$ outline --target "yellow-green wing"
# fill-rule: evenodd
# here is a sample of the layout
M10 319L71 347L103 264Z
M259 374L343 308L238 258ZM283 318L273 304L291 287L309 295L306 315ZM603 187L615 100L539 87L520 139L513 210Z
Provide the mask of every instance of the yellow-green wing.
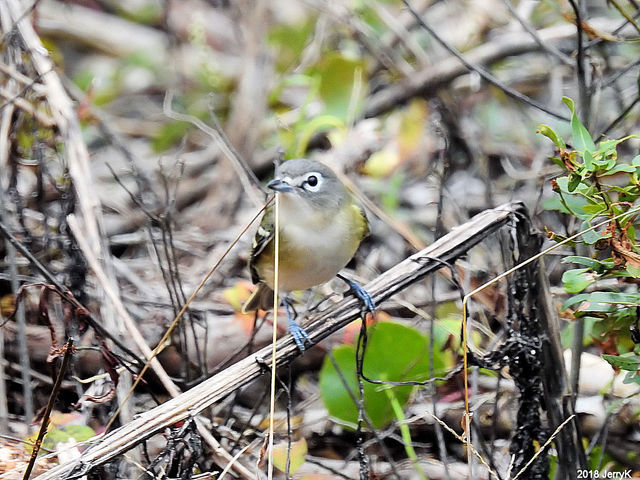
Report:
M274 215L273 206L269 206L266 210L259 227L254 237L252 248L249 260L249 266L251 274L251 279L254 284L258 283L260 280L259 274L256 267L258 259L263 252L274 238Z
M361 236L361 240L367 237L370 233L370 229L368 219L365 210L359 204L355 203L352 207L358 210L359 215L361 219L360 227L362 231Z

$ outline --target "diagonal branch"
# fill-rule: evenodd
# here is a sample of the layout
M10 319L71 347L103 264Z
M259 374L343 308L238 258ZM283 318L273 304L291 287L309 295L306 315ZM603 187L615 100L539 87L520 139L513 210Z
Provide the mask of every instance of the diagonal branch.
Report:
M267 346L198 385L161 405L139 415L131 422L111 432L105 436L96 438L78 459L61 465L37 477L41 480L51 480L59 478L75 478L83 475L93 468L107 462L169 426L198 414L214 403L265 373L264 367L271 362L271 346ZM387 299L442 267L443 262L451 262L510 221L529 217L524 205L517 202L503 205L494 209L484 211L421 251L409 257L368 283L365 287L378 305ZM359 299L349 296L321 312L314 314L304 326L312 342L317 343L354 320L360 317ZM300 354L291 336L287 335L278 341L276 362L279 366L287 364Z

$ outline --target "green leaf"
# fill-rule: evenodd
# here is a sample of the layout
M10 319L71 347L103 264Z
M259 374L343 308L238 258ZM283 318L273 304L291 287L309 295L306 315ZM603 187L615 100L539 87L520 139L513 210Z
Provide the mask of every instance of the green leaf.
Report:
M574 172L572 172L569 177L569 181L567 186L569 192L574 192L579 185L582 180L582 177L578 174Z
M626 267L626 271L628 275L634 278L640 278L640 266L631 264L632 263L627 263Z
M388 322L380 322L369 327L367 348L364 361L363 372L368 378L387 381L425 380L430 367L427 355L428 345L427 338L414 329L399 324ZM329 355L326 356L321 370L319 382L321 395L330 415L349 427L354 428L357 422L358 412L352 396L357 396L358 386L356 375L355 348L351 345L343 345L333 349L332 354L341 373L339 374ZM394 420L396 416L388 396L383 390L391 387L396 400L404 407L414 386L390 386L374 384L364 381L364 397L365 409L374 426L379 428ZM434 371L443 369L443 362L439 354L434 357ZM348 391L343 382L343 378L348 387Z
M565 176L557 179L557 184L561 193L560 193L549 198L544 201L544 208L551 210L558 210L562 212L574 215L583 220L590 220L592 216L591 214L583 213L582 209L586 205L591 203L582 194L573 194L569 192L569 178ZM583 190L586 190L586 186L582 185L578 185L575 189L577 192L584 193Z
M598 203L594 204L588 204L583 206L582 209L584 212L594 216L601 213L602 212L604 212L607 208L606 204L602 203Z
M558 134L548 125L543 124L539 125L536 133L539 133L549 138L557 147L562 149L566 148L566 144Z
M303 157L306 153L309 142L313 136L317 132L335 129L343 130L347 128L341 119L331 115L320 115L304 123L297 136L298 140L294 154L294 158L298 158Z
M640 374L636 371L628 371L623 381L624 384L628 384L635 383L639 385L640 385Z
M350 59L338 53L333 53L324 56L318 65L314 69L320 80L319 94L325 105L325 113L336 117L345 122L349 121L349 117L357 116L362 106L364 97L367 93L364 82L357 82L357 73L365 70L364 60L356 60ZM357 93L357 98L351 98Z
M588 171L593 172L594 170L594 163L592 153L587 150L585 150L583 155L584 163L585 166Z
M579 313L589 312L598 313L612 313L618 311L620 307L631 307L635 308L640 302L640 295L628 294L617 292L592 292L594 293L578 294L568 299L563 305L563 309L570 308L578 304L582 304L578 308Z
M562 263L571 263L580 265L591 268L593 270L600 273L614 267L612 262L608 263L591 258L582 256L566 256L562 261Z
M565 291L569 293L579 293L597 280L597 275L592 272L590 268L583 268L581 269L574 269L564 272L562 279Z
M151 144L155 152L162 152L180 143L187 133L190 127L188 123L181 121L171 121L162 125L158 132L154 136L151 142Z
M614 174L620 172L634 173L637 169L635 167L627 164L618 164L613 166L605 171L600 173L598 177L601 177Z
M614 304L628 305L635 306L640 302L640 295L636 294L630 294L618 292L612 292L600 291L587 294L577 295L573 298L584 296L580 301L587 299L593 302L600 302Z
M579 238L585 243L589 245L593 245L602 239L607 237L603 236L601 233L596 230L589 230L582 234ZM581 224L580 229L582 231L587 230L593 226L588 222L586 221Z
M570 110L572 114L570 124L572 132L572 138L576 149L584 152L588 150L592 152L596 150L596 146L587 130L578 118L573 100L568 97L563 97L563 100Z
M613 355L605 354L601 356L613 366L624 370L636 372L640 367L640 358L632 353L631 354L619 355Z

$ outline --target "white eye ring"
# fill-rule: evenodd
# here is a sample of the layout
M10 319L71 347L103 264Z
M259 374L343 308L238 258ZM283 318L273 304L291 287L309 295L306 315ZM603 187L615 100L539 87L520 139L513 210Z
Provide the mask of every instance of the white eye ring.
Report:
M305 190L314 192L319 190L322 184L323 180L323 176L318 172L312 172L307 174L305 179L302 185Z

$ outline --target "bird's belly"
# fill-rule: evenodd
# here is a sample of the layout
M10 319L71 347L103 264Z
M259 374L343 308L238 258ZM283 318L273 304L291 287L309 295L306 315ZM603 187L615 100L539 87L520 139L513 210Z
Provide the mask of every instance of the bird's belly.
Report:
M282 291L304 290L328 281L336 275L349 261L354 255L359 242L351 238L351 231L338 221L320 233L298 228L288 229L286 235L289 241L280 248L278 289ZM267 275L267 284L274 289L272 266Z
M326 282L332 278L347 264L351 257L337 255L335 251L324 251L315 250L313 251L307 251L293 259L282 259L283 263L279 274L280 282L280 289L286 291L307 289Z

